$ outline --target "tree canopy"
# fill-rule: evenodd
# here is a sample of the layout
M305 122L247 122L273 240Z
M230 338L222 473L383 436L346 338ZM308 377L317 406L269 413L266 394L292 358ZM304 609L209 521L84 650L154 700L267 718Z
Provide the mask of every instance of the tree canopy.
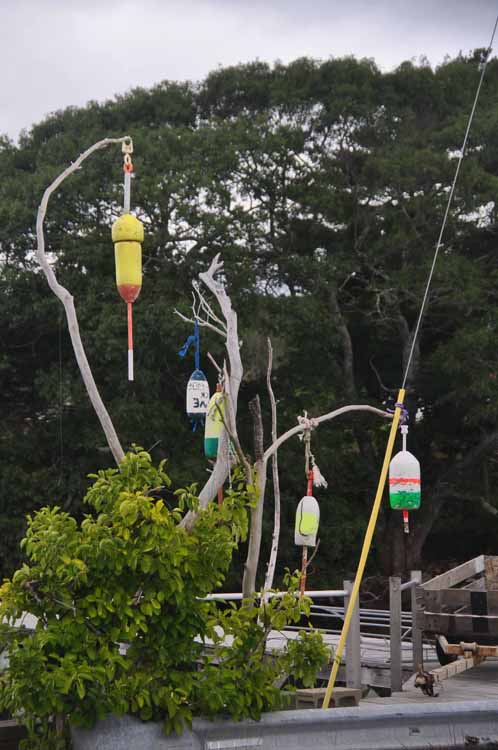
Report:
M126 382L126 313L115 287L110 227L120 210L122 195L121 155L112 149L96 155L54 195L46 221L47 245L61 281L75 296L82 335L97 382L125 446L137 443L151 450L155 460L165 459L177 484L204 481L206 467L200 434L192 433L184 412L184 391L192 367L176 353L190 331L173 314L173 307L189 312L191 281L221 251L230 293L239 316L245 374L240 403L241 432L250 451L250 421L245 404L257 392L265 402L266 337L271 336L275 352L274 379L281 432L294 424L298 413L318 414L352 401L392 405L399 387L478 78L480 50L433 68L406 62L390 73L381 73L372 60L332 59L321 62L305 58L286 65L257 62L215 71L199 84L164 82L149 90L137 89L110 101L57 112L22 135L18 144L0 139L0 376L2 469L0 473L0 566L5 575L13 569L26 513L47 503L77 512L88 483L85 475L112 462L76 368L60 303L51 294L33 256L37 205L47 184L86 147L103 137L130 134L135 144L132 206L145 225L143 290L135 308L136 380ZM422 463L422 509L412 516L412 535L404 540L400 516L384 506L371 570L398 570L443 556L460 559L494 549L498 509L493 489L498 478L497 238L498 144L498 60L489 63L408 382L409 446ZM313 573L316 583L333 584L353 566L368 514L386 440L385 427L363 416L321 427L313 437L313 449L330 488L316 492L322 509L321 545ZM279 569L297 564L298 552L292 541L294 511L306 488L301 443L287 444L280 452L284 536ZM214 334L202 333L203 366L213 386L216 374L205 357L206 350L222 361L224 344Z

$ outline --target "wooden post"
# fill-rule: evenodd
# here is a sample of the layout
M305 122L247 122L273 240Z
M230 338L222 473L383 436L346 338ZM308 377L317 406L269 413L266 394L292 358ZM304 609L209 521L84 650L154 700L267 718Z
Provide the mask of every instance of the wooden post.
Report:
M361 652L360 629L360 617L358 600L356 601L352 616L351 623L346 641L346 686L352 688L361 688ZM344 611L346 612L348 606L353 585L351 581L345 580L342 587L350 594L344 600Z
M417 623L417 586L412 586L410 591L411 597L412 629L412 649L413 661L412 665L414 674L423 664L423 651L422 632ZM422 583L422 572L418 570L413 570L410 574L410 581L416 581L418 585Z
M398 692L402 691L402 659L401 636L401 579L398 577L390 577L389 581L390 603L390 654L391 676L391 692Z

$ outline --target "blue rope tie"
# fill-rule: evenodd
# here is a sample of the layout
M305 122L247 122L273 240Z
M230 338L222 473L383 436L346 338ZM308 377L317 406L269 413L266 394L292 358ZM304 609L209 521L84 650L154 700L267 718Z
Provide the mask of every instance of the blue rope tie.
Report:
M200 370L200 342L199 325L197 321L194 322L194 333L188 337L178 353L180 357L184 358L187 354L191 345L195 346L194 354L195 370ZM204 425L204 417L199 415L199 418L194 418L191 420L192 426L192 431L195 432L199 424Z
M194 358L196 370L200 369L200 343L199 326L197 321L195 321L194 328L194 334L190 335L185 342L181 348L178 353L181 358L185 357L191 345L195 346Z

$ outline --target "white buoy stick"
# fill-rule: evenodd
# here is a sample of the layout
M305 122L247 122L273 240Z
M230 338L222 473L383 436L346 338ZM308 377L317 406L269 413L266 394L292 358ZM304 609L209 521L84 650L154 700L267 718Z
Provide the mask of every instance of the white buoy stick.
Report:
M128 380L133 382L134 378L134 369L133 346L133 338L132 315L132 303L128 302L127 304L128 330Z
M402 437L402 450L406 452L406 445L408 429L408 425L402 425L400 429L401 429Z
M124 171L124 194L123 213L130 213L131 195L131 171Z

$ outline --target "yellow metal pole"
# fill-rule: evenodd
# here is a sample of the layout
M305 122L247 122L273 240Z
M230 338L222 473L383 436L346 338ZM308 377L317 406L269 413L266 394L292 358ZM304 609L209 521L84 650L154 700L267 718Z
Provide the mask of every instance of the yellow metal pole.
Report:
M336 651L328 684L322 707L324 709L328 709L342 657L353 613L356 603L377 521L390 462L401 412L401 406L404 400L405 390L400 388L398 395L396 408L394 414L376 494L364 540L359 563L350 597L340 638Z

